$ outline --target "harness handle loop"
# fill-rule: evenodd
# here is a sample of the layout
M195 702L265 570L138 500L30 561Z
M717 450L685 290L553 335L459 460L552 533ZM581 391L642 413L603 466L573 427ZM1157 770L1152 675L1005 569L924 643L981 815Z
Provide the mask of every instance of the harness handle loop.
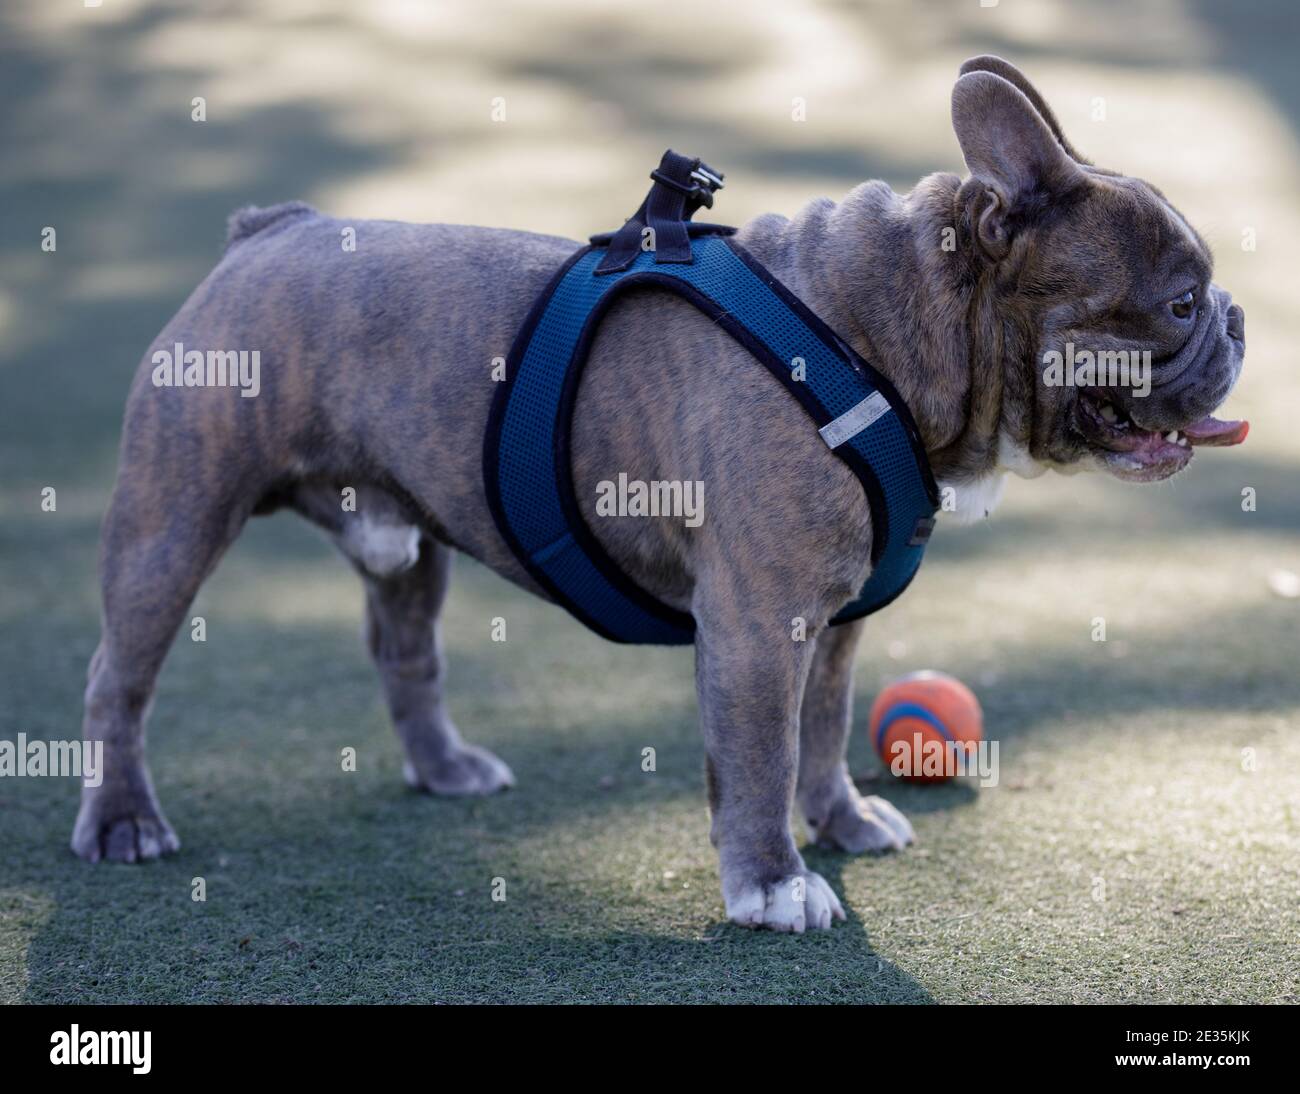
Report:
M653 249L655 264L690 264L693 260L689 236L685 224L700 207L712 207L714 192L723 187L723 174L714 171L697 158L688 158L669 149L664 153L659 166L650 176L654 183L648 195L636 212L611 239L607 252L595 271L597 275L621 272L630 266L643 249ZM648 248L643 247L647 227L651 232Z

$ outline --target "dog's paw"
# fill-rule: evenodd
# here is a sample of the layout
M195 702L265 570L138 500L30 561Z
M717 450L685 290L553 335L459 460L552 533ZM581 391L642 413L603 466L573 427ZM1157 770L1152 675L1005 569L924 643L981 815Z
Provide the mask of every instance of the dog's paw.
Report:
M111 801L97 796L84 801L77 819L71 841L71 849L80 857L90 862L109 861L129 863L148 861L177 851L180 846L179 838L153 802L119 803L115 808Z
M810 929L830 929L833 919L845 920L846 916L839 899L824 878L811 871L803 870L774 883L756 883L739 886L732 892L724 894L728 919L742 926L753 928L761 927L781 932L801 934Z
M404 763L403 773L408 786L439 795L454 796L488 795L515 785L515 779L509 767L488 750L474 746L465 745L435 760L423 760L418 767L409 759Z
M876 853L900 850L915 841L915 834L906 817L887 801L879 797L862 797L851 787L848 793L836 802L826 820L819 825L810 820L809 825L815 841L820 844L853 853L871 852Z

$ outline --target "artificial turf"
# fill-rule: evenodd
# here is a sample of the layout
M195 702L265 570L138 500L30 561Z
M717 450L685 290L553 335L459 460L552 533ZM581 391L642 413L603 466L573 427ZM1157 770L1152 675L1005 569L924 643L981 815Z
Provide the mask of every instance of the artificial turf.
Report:
M842 894L850 921L803 939L752 933L724 924L707 825L689 651L619 649L471 564L461 566L447 616L454 714L466 735L508 759L519 787L489 800L436 800L404 789L398 749L359 639L360 588L315 533L285 517L254 525L201 596L207 643L180 638L163 676L149 737L157 791L184 844L178 856L145 866L86 865L66 849L78 791L69 779L0 780L0 998L9 1001L1001 1001L1295 1001L1299 749L1292 604L1206 574L1189 615L1176 528L1147 548L1165 568L1078 563L1052 545L1056 528L1011 512L1004 533L995 524L965 534L984 544L936 553L915 592L870 628L860 658L858 722L879 679L919 665L939 665L973 682L1001 751L998 786L904 787L879 770L858 724L852 768L912 816L920 841L905 854L869 859L813 850L807 858ZM39 515L6 519L0 539L10 569L2 638L6 728L51 738L77 734L82 664L94 645L93 521ZM488 620L503 613L511 621L507 643L491 642ZM1092 641L1092 618L1111 612L1106 643ZM656 772L641 771L644 747L656 749ZM342 770L343 748L357 749L357 771ZM207 901L191 900L193 878L205 878Z

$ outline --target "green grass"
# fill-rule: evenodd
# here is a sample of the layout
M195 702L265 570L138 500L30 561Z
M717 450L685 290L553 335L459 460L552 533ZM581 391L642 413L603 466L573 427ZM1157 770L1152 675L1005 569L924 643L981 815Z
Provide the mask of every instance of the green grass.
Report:
M853 766L915 819L920 844L906 854L873 860L811 850L809 859L841 892L851 919L828 934L796 938L754 934L724 924L707 826L688 652L618 649L475 567L463 566L447 614L455 714L466 734L504 755L519 776L519 789L493 799L444 802L404 790L398 751L358 637L360 595L350 574L309 529L279 518L253 526L201 597L208 643L179 640L161 685L150 738L158 792L185 845L177 857L142 867L86 866L66 850L77 787L63 780L0 781L6 847L0 872L0 998L9 1001L1154 1001L1295 1001L1299 741L1289 605L1261 600L1226 621L1211 647L1197 626L1112 624L1108 643L1095 645L1066 595L1051 607L984 618L979 594L954 604L966 582L1013 582L1000 552L934 558L920 586L864 642L858 720L880 675L937 663L975 682L1002 750L1000 786L903 787L879 772L858 729ZM4 613L4 692L20 699L5 721L35 737L75 735L82 664L95 642L91 522L60 529L49 515L5 522L4 557L20 557L17 609ZM1044 592L1072 582L1064 557L1037 579ZM489 642L488 619L508 615L510 641ZM357 748L359 771L341 771L340 749ZM639 770L644 746L657 749L657 773ZM207 902L191 901L192 878L206 878ZM1241 748L1257 749L1257 771L1242 771ZM505 879L505 902L492 901L494 878ZM909 649L896 661L883 648L901 640Z
M442 801L410 793L360 636L361 591L316 533L286 517L254 523L199 598L208 642L180 638L164 670L150 730L151 769L183 850L147 867L87 866L66 849L78 797L71 780L0 778L0 1001L1297 1002L1300 888L1300 603L1269 592L1273 570L1300 571L1300 490L1293 282L1299 100L1281 0L1273 24L1196 2L1160 10L1158 30L1130 5L1104 3L1080 59L1062 53L1055 23L1027 24L1012 5L932 16L801 0L787 22L689 9L736 49L689 53L657 17L628 8L603 29L573 0L509 33L470 3L408 29L339 2L311 16L237 0L211 15L172 5L28 8L0 16L0 130L7 157L0 194L0 736L77 737L85 666L98 637L95 537L111 483L120 407L139 352L213 261L225 212L241 204L305 197L336 213L507 224L580 235L617 222L639 195L646 159L675 144L729 170L723 221L841 193L864 176L907 184L923 170L958 167L946 125L947 88L962 56L994 47L1039 78L1070 134L1102 164L1148 173L1216 244L1220 278L1248 308L1247 374L1231 408L1255 426L1243 449L1202 453L1186 477L1149 490L1086 478L1018 484L987 526L939 533L915 590L870 623L860 656L852 769L913 818L919 845L881 860L808 851L849 909L849 923L803 938L748 933L725 924L708 829L689 651L620 649L471 564L462 564L447 611L453 713L464 732L511 763L520 786L492 800ZM861 721L880 682L920 666L952 671L976 688L1002 756L999 786L900 787L878 771ZM1178 111L1190 111L1209 152L1178 156ZM512 124L491 128L484 103L507 94ZM789 96L810 94L809 124L789 125ZM209 123L188 122L190 96L209 95ZM45 224L60 229L56 256L36 248ZM1258 251L1236 247L1241 224L1258 228ZM488 640L494 615L509 617L509 642ZM1105 126L1089 120L1095 94L1112 104ZM39 511L44 485L58 487L57 513ZM342 748L357 748L359 770L341 771ZM556 148L573 151L575 168L555 171ZM1258 511L1241 511L1242 487L1256 488ZM658 752L654 775L639 769L645 746ZM190 900L193 878L206 879L207 902ZM1094 617L1106 618L1107 642L1091 641Z

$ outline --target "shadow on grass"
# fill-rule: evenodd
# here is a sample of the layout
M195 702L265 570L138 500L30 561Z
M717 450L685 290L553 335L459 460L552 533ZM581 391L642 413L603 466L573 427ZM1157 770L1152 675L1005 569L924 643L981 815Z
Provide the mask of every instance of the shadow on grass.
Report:
M704 819L700 745L689 698L689 664L658 669L674 699L661 709L574 710L517 720L549 668L531 649L506 674L493 651L453 648L455 680L486 721L467 735L501 752L520 777L520 790L488 800L448 801L416 796L399 787L399 749L379 703L376 683L352 626L221 621L221 645L202 652L182 642L164 679L153 727L154 767L163 804L186 844L177 858L142 868L88 867L65 850L77 793L64 783L0 787L11 849L0 872L0 893L38 894L46 908L15 910L28 918L24 997L29 1000L549 1000L926 1001L925 988L873 950L862 919L805 940L754 935L718 923L716 877ZM1035 643L1007 649L1005 661L1016 668L985 701L989 724L1004 743L1091 733L1101 749L1114 717L1175 706L1216 716L1238 709L1295 709L1300 689L1287 653L1289 613L1258 611L1194 623L1274 653L1251 663L1244 650L1209 656L1192 625L1180 640L1153 629L1132 635L1133 647L1160 649L1159 673L1140 658L1081 663L1075 646ZM658 856L685 843L691 898L684 910L662 893L647 901L635 893L640 872L621 857L648 843ZM918 816L963 808L978 800L969 784L914 788L885 779L865 786ZM47 720L79 690L80 656L46 674L28 711ZM637 670L635 651L609 650L572 683L578 688ZM851 857L809 848L807 860L840 890ZM626 771L646 740L658 750L659 771L652 780ZM508 878L513 896L506 913L484 895L492 877ZM487 596L499 579L466 566L467 595ZM357 747L362 772L340 776L339 749ZM210 899L199 907L188 899L193 878L205 877ZM55 725L37 721L24 727L38 735L61 736Z
M544 746L533 756L511 749L522 789L490 800L437 800L399 790L389 730L373 718L359 735L324 726L270 740L250 720L200 715L184 728L200 740L178 757L174 741L156 760L160 795L185 842L177 856L143 866L87 865L65 848L76 788L49 779L3 788L10 852L0 873L0 914L28 938L23 951L24 1001L287 1002L291 1001L924 1002L930 997L912 977L874 951L858 914L830 933L802 939L752 933L721 923L698 778L670 774L699 759L683 746L665 747L656 781L596 792L583 764L559 767ZM664 887L645 897L646 867L623 857L650 842L650 876L655 877L665 855L682 855L691 889L683 903ZM840 890L848 857L810 849L807 859ZM341 740L356 741L363 770L340 777L334 761ZM350 717L340 691L322 694L318 705ZM497 878L508 880L508 902L493 903L490 889ZM206 901L190 900L195 877L204 879ZM618 762L619 747L606 743L603 763ZM696 848L676 849L692 826Z

